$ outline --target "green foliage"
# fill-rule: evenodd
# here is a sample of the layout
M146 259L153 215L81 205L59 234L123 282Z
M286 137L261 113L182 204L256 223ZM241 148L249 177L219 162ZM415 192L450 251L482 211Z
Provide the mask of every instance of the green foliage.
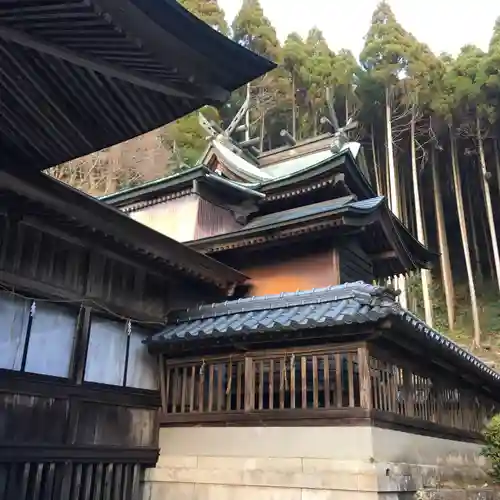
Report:
M218 4L217 0L178 0L181 5L193 14L218 31L226 35L229 35L229 28L223 11Z
M388 86L396 85L401 77L405 76L407 71L410 57L414 50L414 39L402 27L397 21L388 3L382 0L378 5L372 16L372 22L365 39L365 45L360 56L360 61L364 69L369 72L372 78Z
M290 33L286 39L283 48L283 58L284 68L292 75L299 77L303 73L303 69L307 59L307 56L305 48L305 44L299 34L295 33Z
M179 157L177 159L188 166L192 166L196 164L205 149L207 145L206 138L206 131L199 125L197 113L193 113L167 126L167 137L165 141L168 147L177 151ZM204 107L202 111L205 117L216 122L220 122L219 113L214 107Z
M487 425L483 433L485 444L481 452L481 454L489 460L491 464L490 476L495 483L500 483L500 415L495 415Z
M243 4L232 25L233 33L233 39L244 46L251 50L276 62L281 61L281 48L274 28L269 20L264 14L263 10L258 0L243 0Z

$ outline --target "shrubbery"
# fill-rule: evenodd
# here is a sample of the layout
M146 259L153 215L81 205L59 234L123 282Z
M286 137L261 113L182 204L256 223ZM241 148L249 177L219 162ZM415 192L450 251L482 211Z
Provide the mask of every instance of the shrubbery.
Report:
M492 418L486 427L483 433L486 443L482 451L482 455L486 457L491 463L491 467L490 474L493 481L500 484L500 413Z

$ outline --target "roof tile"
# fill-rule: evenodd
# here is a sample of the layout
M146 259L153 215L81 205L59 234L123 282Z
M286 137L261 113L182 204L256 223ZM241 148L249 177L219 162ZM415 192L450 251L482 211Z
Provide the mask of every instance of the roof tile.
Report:
M308 291L248 298L203 306L173 313L165 329L144 342L152 346L156 346L205 338L250 336L259 333L283 332L344 325L376 323L388 317L400 319L414 332L422 336L422 341L439 345L449 354L467 361L483 374L498 383L500 379L500 375L474 356L443 335L432 329L411 313L402 308L396 301L396 294L393 290L360 282L356 282Z

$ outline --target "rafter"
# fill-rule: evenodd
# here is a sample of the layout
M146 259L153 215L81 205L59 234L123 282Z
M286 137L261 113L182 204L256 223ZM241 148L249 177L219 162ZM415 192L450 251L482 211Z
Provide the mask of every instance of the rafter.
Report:
M0 24L0 38L23 46L99 73L111 78L115 78L143 88L157 92L165 95L189 99L209 99L215 102L225 102L229 97L230 93L221 87L210 85L195 85L188 82L176 83L159 81L150 77L145 77L133 71L124 69L119 66L103 61L97 58L79 54L71 50L59 47L32 35L27 34Z

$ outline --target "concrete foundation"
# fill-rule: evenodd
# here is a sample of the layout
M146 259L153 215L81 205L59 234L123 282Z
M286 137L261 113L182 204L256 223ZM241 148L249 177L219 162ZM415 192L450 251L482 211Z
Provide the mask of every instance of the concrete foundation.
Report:
M144 493L146 500L397 500L414 498L451 500L488 499L493 498L493 491L485 487L488 481L485 461L479 454L481 446L474 444L368 427L233 427L163 428L160 433L161 456L156 468L147 471Z

